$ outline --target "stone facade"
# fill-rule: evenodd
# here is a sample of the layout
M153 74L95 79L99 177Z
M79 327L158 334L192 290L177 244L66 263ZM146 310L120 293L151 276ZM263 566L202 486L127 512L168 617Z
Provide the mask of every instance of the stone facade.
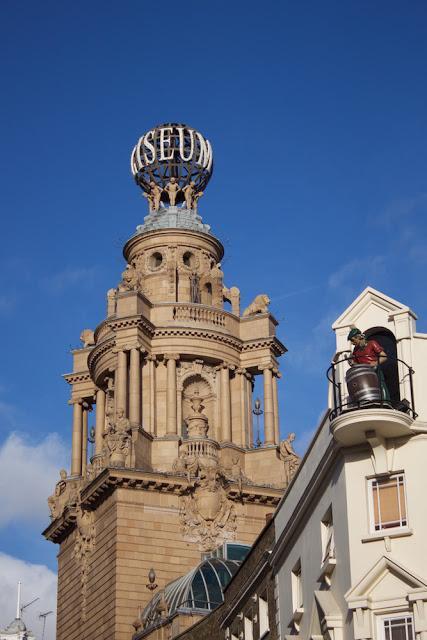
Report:
M266 515L276 506L290 477L280 446L277 388L279 373L278 358L287 351L275 335L277 322L268 310L268 296L258 296L241 316L239 289L225 286L220 262L225 250L196 212L173 206L151 212L123 248L127 265L117 286L108 292L106 317L94 331L82 331L83 348L73 351L73 371L64 377L71 387L72 425L71 473L63 471L49 502L52 520L43 535L60 546L58 558L58 617L57 640L128 640L138 608L144 606L152 595L146 587L148 570L154 566L160 587L195 566L204 553L231 539L251 544L263 527ZM254 376L264 376L264 443L254 448L252 413ZM90 412L95 412L94 456L88 460L88 422ZM225 301L231 303L231 311L224 310Z

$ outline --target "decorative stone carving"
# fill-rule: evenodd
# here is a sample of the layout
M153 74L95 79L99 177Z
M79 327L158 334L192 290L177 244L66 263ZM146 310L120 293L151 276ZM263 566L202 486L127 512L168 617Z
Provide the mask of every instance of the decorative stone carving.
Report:
M262 313L268 313L268 308L270 301L269 297L265 294L261 294L256 297L253 301L244 311L242 315L245 317Z
M117 417L115 423L109 421L105 435L105 440L107 448L106 455L108 458L108 465L115 467L124 467L126 464L126 459L130 452L131 444L131 429L129 420L124 416L124 410L120 408L117 413Z
M87 614L86 608L87 592L87 586L90 567L90 557L95 545L95 536L94 513L90 511L85 510L79 505L77 509L76 524L77 529L73 552L73 556L80 566L81 576L81 593L82 597L81 618L85 622Z
M181 498L180 517L184 539L200 543L201 550L208 551L217 547L224 541L233 538L236 527L236 516L234 505L228 499L224 487L226 480L218 466L202 466L196 479L186 495Z
M223 287L223 294L224 300L230 302L232 309L232 313L237 316L240 316L240 291L237 287L233 287L229 288Z
M94 335L94 331L90 329L83 329L80 335L80 340L83 344L83 348L85 348L89 346L93 346L95 343Z
M190 401L192 410L192 413L186 417L185 421L188 429L188 433L189 437L207 437L208 427L208 418L202 411L204 407L202 399L199 394L199 389L194 389L194 395L190 397Z
M287 439L281 441L279 446L280 456L284 463L285 471L285 487L289 484L298 468L302 459L295 452L292 444L295 439L295 433L290 433Z
M50 509L52 519L56 518L61 514L63 509L65 505L64 496L67 486L66 480L67 478L67 473L63 468L60 472L60 480L56 484L53 496L52 494L48 499L48 505Z
M169 202L172 207L176 205L176 199L179 191L181 190L179 185L175 177L172 177L169 182L165 185L164 191L168 194L169 198Z
M125 270L122 274L122 280L118 287L119 291L129 291L137 289L138 285L138 275L133 265L128 264Z
M150 212L155 212L159 210L160 206L161 196L164 190L158 186L153 180L149 184L150 188L149 192L143 192L143 196L148 200Z
M201 303L200 284L200 279L197 273L193 272L190 277L190 301L193 303Z
M51 519L55 519L61 516L65 508L75 506L78 501L78 497L81 484L81 479L67 479L67 472L63 468L60 472L60 480L56 483L54 494L49 497L47 501L51 513L50 515Z
M107 295L107 317L109 317L115 314L116 312L116 300L117 290L114 288L108 290Z

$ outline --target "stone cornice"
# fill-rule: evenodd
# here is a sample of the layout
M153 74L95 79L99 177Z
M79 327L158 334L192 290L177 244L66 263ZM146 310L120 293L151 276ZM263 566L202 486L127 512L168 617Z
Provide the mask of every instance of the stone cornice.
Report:
M115 344L115 339L110 339L105 341L104 341L99 345L95 346L88 358L88 365L89 371L93 371L94 368L98 360L106 353L110 351L114 348Z
M86 382L91 381L91 379L89 371L82 371L80 372L75 372L67 374L65 374L62 376L66 381L68 384L72 385L81 382Z
M132 316L114 319L109 322L109 326L115 331L122 329L132 328L136 328L141 329L142 332L149 337L151 337L154 335L155 329L154 325L146 318L142 314L137 316Z
M159 328L155 330L154 338L171 337L196 337L226 344L232 347L238 351L242 351L242 343L239 339L231 337L231 336L213 331L197 329L188 327L189 328Z
M52 521L50 525L41 533L46 539L55 543L61 543L69 534L75 525L77 515L77 511L76 507L66 507L61 516Z
M251 341L245 341L242 348L242 352L252 351L258 349L267 348L271 350L275 356L280 356L286 353L287 349L280 340L276 337L270 337L272 338L249 340Z
M122 469L104 468L98 476L81 491L81 506L87 509L93 510L118 488L124 488L173 494L180 496L189 488L188 475L163 472L149 471L142 471L134 469ZM276 488L234 481L229 481L226 492L230 500L242 503L259 504L275 508L283 495L283 490ZM63 541L75 526L76 514L76 508L67 507L61 516L55 519L45 530L42 534L49 540L58 543Z

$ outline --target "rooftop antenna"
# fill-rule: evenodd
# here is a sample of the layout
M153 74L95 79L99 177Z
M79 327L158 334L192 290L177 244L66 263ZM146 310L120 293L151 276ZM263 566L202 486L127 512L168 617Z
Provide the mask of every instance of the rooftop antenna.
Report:
M23 604L21 608L20 606L20 613L22 616L22 612L28 607L29 607L40 599L38 596L37 598L33 598L35 599L30 601L32 602L27 602L27 604ZM19 584L21 584L20 582ZM19 615L18 617L20 617Z
M21 608L21 583L22 582L18 581L17 596L17 602L16 615L16 619L18 619L20 618Z
M41 640L44 640L45 635L45 631L46 621L47 616L53 613L53 611L46 611L48 612L40 613L39 615L39 619L43 618L43 627Z

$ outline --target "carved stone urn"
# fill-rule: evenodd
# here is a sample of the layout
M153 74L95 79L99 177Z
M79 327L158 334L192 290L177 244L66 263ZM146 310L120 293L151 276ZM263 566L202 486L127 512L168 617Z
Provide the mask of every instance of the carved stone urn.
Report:
M198 390L195 390L194 395L190 398L192 410L192 412L185 420L188 430L189 437L207 437L208 428L209 428L207 416L201 411L204 407L202 403L202 398L200 398Z

